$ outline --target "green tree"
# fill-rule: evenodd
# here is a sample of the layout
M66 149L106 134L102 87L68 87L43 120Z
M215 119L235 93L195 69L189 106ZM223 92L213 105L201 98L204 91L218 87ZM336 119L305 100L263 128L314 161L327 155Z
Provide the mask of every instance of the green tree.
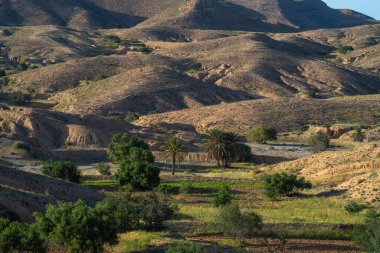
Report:
M108 217L113 217L118 225L120 231L126 231L138 228L140 218L141 210L143 207L140 202L140 198L127 193L123 193L125 194L114 196L108 197L101 201L97 203L96 207L97 211L103 215L110 216Z
M273 128L263 125L256 127L250 129L246 135L248 141L262 144L266 144L269 141L277 140L277 131Z
M312 184L308 181L303 178L297 178L297 175L284 173L278 173L265 177L264 182L264 192L266 196L270 198L274 198L287 195L296 193L301 190L310 189L312 188Z
M232 236L234 240L238 240L240 244L244 242L247 236L253 236L257 234L261 230L262 226L262 221L261 217L256 214L252 212L248 213L242 213L238 205L236 204L231 204L222 208L218 217L217 218L217 226L220 227L226 236Z
M136 137L128 134L118 134L113 136L112 141L108 148L108 154L110 159L115 162L120 162L130 157L130 150L133 148L139 148L147 151L143 154L145 155L145 160L148 162L152 163L154 162L154 158L152 154L149 150L149 146L144 141L140 140Z
M120 185L130 185L135 188L144 189L151 189L159 185L160 181L159 176L160 172L159 168L155 167L150 163L143 160L135 160L129 159L121 162L120 167L117 174L117 179Z
M67 247L70 253L85 253L83 252L99 253L103 252L104 246L106 244L115 244L117 241L117 224L113 216L106 215L95 208L89 208L82 200L75 203L59 203L58 206L48 205L45 214L36 213L35 216L36 221L34 225L41 233L46 241L47 241L53 245Z
M357 127L352 135L353 140L356 142L364 142L364 141L366 137L361 127L358 127L358 129Z
M326 134L322 132L319 132L315 134L309 139L309 144L313 150L315 152L319 152L324 151L330 147L330 140L327 134Z
M175 175L175 166L177 161L180 161L181 157L182 156L186 154L186 149L184 143L173 135L174 136L169 137L166 142L162 145L160 149L165 153L166 157L171 159L172 163L172 175Z
M75 164L70 161L49 161L42 166L42 173L48 176L61 179L67 181L78 183L80 182L80 176L81 178L80 172Z
M230 204L233 198L232 193L230 189L227 185L224 185L220 187L219 188L214 194L213 199L213 203L215 207L226 206L224 205Z
M360 225L356 225L354 231L353 240L358 247L360 247L364 251L370 253L376 253L380 252L380 214L373 211L370 211L367 215L364 224Z
M155 192L149 192L144 195L141 200L142 209L140 214L142 215L140 217L143 224L144 228L151 230L156 230L162 228L163 222L172 218L178 210L177 206L172 205L167 198Z
M0 218L0 252L4 253L21 252L32 252L41 253L46 252L46 248L45 241L41 237L40 233L36 230L34 226L25 225L17 221L12 222L4 218Z

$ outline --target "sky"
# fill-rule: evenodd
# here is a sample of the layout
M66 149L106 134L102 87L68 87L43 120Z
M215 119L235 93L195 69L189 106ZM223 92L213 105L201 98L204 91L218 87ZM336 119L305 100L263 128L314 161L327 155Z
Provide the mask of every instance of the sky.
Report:
M362 13L377 19L378 20L380 20L380 0L322 0L327 3L330 7L338 9L351 9Z

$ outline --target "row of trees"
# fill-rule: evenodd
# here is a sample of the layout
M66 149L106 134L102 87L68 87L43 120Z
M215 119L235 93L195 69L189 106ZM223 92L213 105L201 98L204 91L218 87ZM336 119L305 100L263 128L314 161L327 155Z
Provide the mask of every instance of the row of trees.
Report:
M82 253L86 252L99 253L103 251L105 245L112 245L118 242L118 232L136 229L144 229L148 230L161 228L163 221L172 218L177 210L177 208L169 203L167 199L155 193L148 193L141 196L124 195L117 197L110 197L100 202L94 207L87 206L82 200L74 203L59 203L58 206L52 205L48 205L44 214L40 213L35 213L35 222L30 225L26 225L19 222L0 218L0 252L4 253L21 252L30 252L43 253L50 247L62 247L69 250L70 253Z

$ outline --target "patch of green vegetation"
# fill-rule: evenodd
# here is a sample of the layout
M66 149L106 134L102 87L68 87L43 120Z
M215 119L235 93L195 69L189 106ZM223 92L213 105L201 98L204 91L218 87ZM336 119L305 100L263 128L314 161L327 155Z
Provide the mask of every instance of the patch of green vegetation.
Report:
M227 185L232 188L260 188L263 184L259 182L250 182L246 181L240 182L224 182L208 180L206 181L182 181L164 182L160 183L163 185L167 185L181 187L185 184L189 184L190 183L192 187L196 188L205 189L211 189L209 188L215 189Z
M118 182L115 180L85 180L87 181L82 181L81 184L85 186L94 187L114 187L118 186Z

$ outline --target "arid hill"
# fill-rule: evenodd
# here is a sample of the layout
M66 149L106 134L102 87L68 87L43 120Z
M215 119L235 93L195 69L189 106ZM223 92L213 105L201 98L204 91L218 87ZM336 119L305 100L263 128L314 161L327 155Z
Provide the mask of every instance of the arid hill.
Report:
M129 27L145 22L156 25L173 25L182 27L230 30L271 31L287 31L325 28L348 27L373 23L376 22L369 17L349 10L334 10L330 8L320 0L295 1L291 0L257 0L253 1L241 0L231 0L227 1L215 0L193 0L189 1L159 0L152 1L142 0L92 0L66 1L18 0L14 1L2 0L0 4L0 25L56 25L82 29L93 28L106 28Z
M44 211L45 205L55 203L58 201L75 201L81 199L87 202L88 204L93 205L102 198L102 194L96 192L83 186L44 176L33 173L25 172L17 169L0 166L0 213L6 207L7 210L15 213L24 221L32 221L33 219L32 213L35 211Z
M347 98L337 98L324 100L312 99L266 99L252 100L239 102L179 111L141 117L135 124L147 127L159 126L161 124L184 125L190 125L195 127L197 131L202 132L215 128L219 128L242 133L252 127L261 124L265 124L270 125L282 132L286 132L297 131L302 132L309 125L317 124L323 126L330 126L336 123L344 123L368 125L376 124L379 119L376 116L380 110L380 100L378 95L373 96L363 96Z

